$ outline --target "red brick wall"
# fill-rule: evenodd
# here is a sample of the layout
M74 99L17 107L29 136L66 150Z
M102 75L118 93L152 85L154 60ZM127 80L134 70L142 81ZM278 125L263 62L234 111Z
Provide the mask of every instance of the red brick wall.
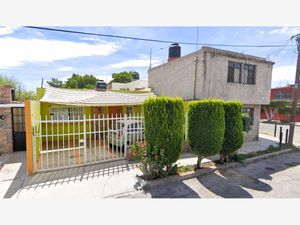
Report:
M11 103L12 98L11 95L11 86L0 86L0 104L4 104Z
M5 119L3 120L0 119L0 153L6 153L13 152L13 147L12 128L12 119L11 108L0 108L0 116L3 115L5 116Z

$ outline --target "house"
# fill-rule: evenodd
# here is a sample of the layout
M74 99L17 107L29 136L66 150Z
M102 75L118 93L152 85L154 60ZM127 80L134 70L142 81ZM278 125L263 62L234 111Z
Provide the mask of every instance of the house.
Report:
M98 89L94 90L66 89L48 87L50 88L37 88L38 101L25 101L26 114L25 112L26 124L27 151L28 173L31 175L38 172L84 165L101 162L123 159L127 157L127 147L131 145L134 141L143 139L143 124L142 105L145 99L151 96L155 96L152 92L134 93L129 93L106 91Z
M152 90L148 88L148 80L137 80L127 83L120 83L112 82L112 90L119 90L136 91L150 91Z
M203 47L199 50L190 54L181 57L180 45L171 45L169 48L169 58L168 62L153 68L148 71L148 78L149 86L156 95L162 95L174 97L182 97L185 101L214 98L226 100L237 100L243 103L243 111L249 113L251 120L251 129L245 136L246 141L254 140L258 139L260 118L261 105L269 104L269 100L271 85L272 68L274 63L263 58L209 47Z
M25 123L24 114L24 104L20 104L15 101L15 93L11 86L7 85L8 86L0 86L0 144L0 153L9 153L15 151L25 151L26 149Z
M294 94L294 85L286 85L288 86L273 88L271 89L270 100L271 101L288 101L292 102ZM275 112L272 118L274 120L284 121L285 122L290 120L290 115L286 114L278 113L280 112ZM261 115L261 119L268 119L266 114L264 113L266 112L262 112ZM300 116L298 113L296 116L296 121L299 122L300 122ZM300 98L300 90L298 90L298 102Z

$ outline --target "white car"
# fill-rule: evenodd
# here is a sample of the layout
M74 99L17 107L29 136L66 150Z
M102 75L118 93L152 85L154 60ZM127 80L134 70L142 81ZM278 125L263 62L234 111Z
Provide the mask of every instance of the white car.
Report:
M114 146L119 147L123 147L125 143L125 139L126 139L128 146L132 144L136 141L140 141L144 140L144 125L142 121L138 120L125 120L127 121L121 120L117 120L119 121L114 121L114 123L112 129L110 130L109 131L107 135L108 143ZM125 137L125 133L127 133L127 137ZM126 130L127 128L127 132L125 132Z

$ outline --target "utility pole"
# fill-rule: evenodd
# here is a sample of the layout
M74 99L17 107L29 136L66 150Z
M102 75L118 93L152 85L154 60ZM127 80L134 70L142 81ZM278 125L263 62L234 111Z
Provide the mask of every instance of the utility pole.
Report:
M289 140L288 144L291 145L293 145L294 132L295 128L296 117L297 111L298 93L299 86L300 68L300 34L297 34L290 38L293 39L295 38L297 43L297 52L298 50L297 65L296 69L295 82L293 98L291 115L290 130Z

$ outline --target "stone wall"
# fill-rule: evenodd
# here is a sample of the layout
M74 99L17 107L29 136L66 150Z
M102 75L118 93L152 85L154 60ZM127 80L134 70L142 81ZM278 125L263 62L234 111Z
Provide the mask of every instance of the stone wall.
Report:
M12 99L11 94L11 86L6 85L4 86L0 86L0 104L4 104L11 103Z
M13 147L12 128L12 119L11 108L0 108L0 116L3 115L5 116L5 119L3 120L0 119L0 153L8 153L13 152Z

